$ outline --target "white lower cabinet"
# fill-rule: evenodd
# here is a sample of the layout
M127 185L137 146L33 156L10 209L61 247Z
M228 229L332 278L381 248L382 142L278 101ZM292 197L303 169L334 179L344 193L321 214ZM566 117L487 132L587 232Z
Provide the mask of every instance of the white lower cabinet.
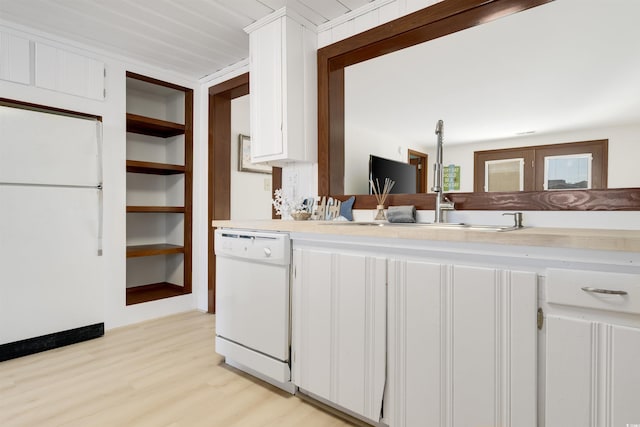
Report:
M384 397L383 422L393 427L442 426L494 426L533 427L537 425L537 273L413 260L399 256L389 259L364 246L360 250L299 246L294 241L293 262L293 381L304 392L374 422L379 422Z
M425 243L349 239L333 236L315 239L304 235L293 238L292 343L292 381L305 393L375 424L393 427L465 427L472 426L517 427L624 427L640 425L640 270L640 259L630 255L631 262L620 260L620 255L579 251L559 252L557 257L531 257L533 250L481 248L439 246ZM544 321L539 332L538 320Z
M640 425L640 370L638 366L640 359L640 272L624 273L609 269L601 271L570 269L548 269L546 273L546 299L548 310L546 321L546 336L545 415L546 427L622 427Z
M537 332L536 323L537 301L537 273L446 264L419 260L394 259L389 261L388 281L388 388L385 399L385 418L390 427L441 426L537 426Z
M339 406L376 423L380 418L386 375L386 258L372 255L317 249L294 249L293 260L294 267L292 312L293 344L293 382L305 392Z
M545 409L546 427L584 427L609 426L614 427L640 424L640 370L637 365L640 360L640 328L633 328L606 323L556 315L549 315L546 320L546 402Z

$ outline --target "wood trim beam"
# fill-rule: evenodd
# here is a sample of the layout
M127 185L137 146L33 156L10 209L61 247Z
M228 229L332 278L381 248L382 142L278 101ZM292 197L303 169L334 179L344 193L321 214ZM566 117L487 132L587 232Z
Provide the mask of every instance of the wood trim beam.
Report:
M272 167L272 192L279 188L282 188L282 168L278 167ZM281 215L276 214L275 208L272 203L272 219L281 219ZM273 199L273 193L272 196Z
M192 278L193 254L192 250L193 218L193 120L193 90L187 88L184 93L184 113L185 121L184 125L185 129L184 135L185 171L184 175L185 179L184 194L185 207L184 212L184 230L183 234L184 238L183 244L184 248L184 291L189 293L192 292Z
M208 143L208 219L207 223L208 235L208 244L207 248L208 258L208 312L215 313L215 265L214 242L214 230L211 226L213 219L230 219L230 187L231 167L230 163L231 137L231 100L249 93L249 77L246 73L214 86L209 89L209 109L208 114L209 120Z
M211 226L212 221L230 219L231 177L231 101L242 96L249 94L249 74L246 73L209 88L209 99L208 164L208 224L208 312L215 313L215 265L214 242L214 230ZM272 185L273 189L282 187L281 168L274 168L272 175Z
M540 191L476 193L448 193L447 195L455 204L456 210L512 210L555 211L559 210L570 211L640 211L640 188L620 188L618 189ZM420 210L433 210L435 206L435 196L431 194L390 194L387 199L389 205L413 205ZM357 195L354 205L354 209L375 209L377 203L373 195ZM351 195L339 195L333 197L342 201L348 199Z
M165 87L185 92L191 91L192 89L182 86L167 82L143 75L128 71L126 73L126 77L131 78L149 83L156 85Z
M102 123L102 117L96 115L63 109L40 104L32 103L0 97L0 106L25 109L40 112L70 116L74 116L82 118L94 119Z
M245 73L238 76L225 81L213 86L209 90L209 95L213 95L224 94L231 99L233 99L249 94L249 73Z

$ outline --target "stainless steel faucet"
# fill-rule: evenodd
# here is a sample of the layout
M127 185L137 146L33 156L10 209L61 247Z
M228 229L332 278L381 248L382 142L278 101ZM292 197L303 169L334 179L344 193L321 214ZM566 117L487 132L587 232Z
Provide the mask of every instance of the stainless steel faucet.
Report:
M435 216L434 223L440 223L445 222L443 212L445 210L454 210L454 203L444 196L443 191L443 130L444 124L443 120L438 120L436 127L435 133L437 136L437 144L436 161L434 165L434 185L431 190L436 193L436 199Z

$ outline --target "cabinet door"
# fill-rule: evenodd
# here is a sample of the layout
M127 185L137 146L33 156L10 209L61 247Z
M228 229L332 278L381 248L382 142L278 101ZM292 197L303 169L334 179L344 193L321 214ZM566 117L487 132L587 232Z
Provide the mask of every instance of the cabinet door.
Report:
M380 417L386 370L386 259L369 256L297 248L294 252L293 319L293 382L306 392L336 404L374 421L378 421Z
M488 425L513 426L536 426L537 344L536 314L537 310L537 277L535 273L472 267L452 266L451 325L453 341L451 349L453 366L452 391L453 426Z
M296 14L281 13L280 17L268 22L258 22L250 26L250 87L252 148L251 153L252 162L270 162L281 165L289 161L315 162L317 157L317 38L313 25Z
M434 263L401 261L394 260L389 263L389 286L388 290L389 310L388 345L389 380L385 404L385 415L390 426L445 426L446 413L443 404L446 400L446 386L447 364L443 356L447 347L444 320L447 289L444 277L447 268L443 265Z
M594 340L596 324L592 322L565 318L550 315L546 317L546 394L545 415L547 427L595 426L595 401L592 387L596 380L595 372L591 368L593 358L597 358L597 351Z
M389 264L389 383L387 412L390 426L438 425L443 426L493 425L510 426L536 426L536 328L535 324L537 276L533 273L519 272L473 267L447 265L417 261L395 260Z
M610 414L611 418L607 425L611 426L640 424L640 370L638 366L640 359L640 329L608 325L610 338L605 341L607 347L610 347L611 360L605 372L609 373L610 380L607 384L611 384L605 395L611 398L611 407L606 409L605 413Z
M546 395L545 414L547 427L588 426L624 426L628 424L637 424L640 420L640 408L637 403L640 392L640 372L637 368L637 364L640 359L640 329L636 329L567 317L551 315L546 318L547 327L546 360Z
M251 158L253 163L284 157L283 126L283 71L282 18L273 21L256 30L250 34L250 107L252 136Z
M26 39L6 33L0 33L0 79L6 80L19 83L26 84L30 84L30 41Z
M105 66L102 62L41 43L35 43L35 85L38 87L97 100L104 100L104 90Z

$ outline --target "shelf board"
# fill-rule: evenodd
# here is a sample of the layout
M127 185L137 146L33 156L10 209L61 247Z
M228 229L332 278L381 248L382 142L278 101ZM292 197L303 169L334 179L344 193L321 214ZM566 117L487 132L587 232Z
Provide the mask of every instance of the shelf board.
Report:
M185 125L138 115L127 113L127 132L166 138L173 136L180 135L185 133Z
M126 162L126 168L127 172L147 174L164 175L180 174L185 172L185 166L179 165L159 163L142 161L128 160Z
M128 213L184 213L186 209L182 206L127 206L126 211Z
M184 246L163 243L161 244L155 244L137 245L127 246L127 258L150 256L162 255L171 254L184 253Z
M160 282L162 283L157 283L133 287L126 289L126 306L167 298L183 295L191 293L190 291L186 291L182 286L180 286L166 282Z

